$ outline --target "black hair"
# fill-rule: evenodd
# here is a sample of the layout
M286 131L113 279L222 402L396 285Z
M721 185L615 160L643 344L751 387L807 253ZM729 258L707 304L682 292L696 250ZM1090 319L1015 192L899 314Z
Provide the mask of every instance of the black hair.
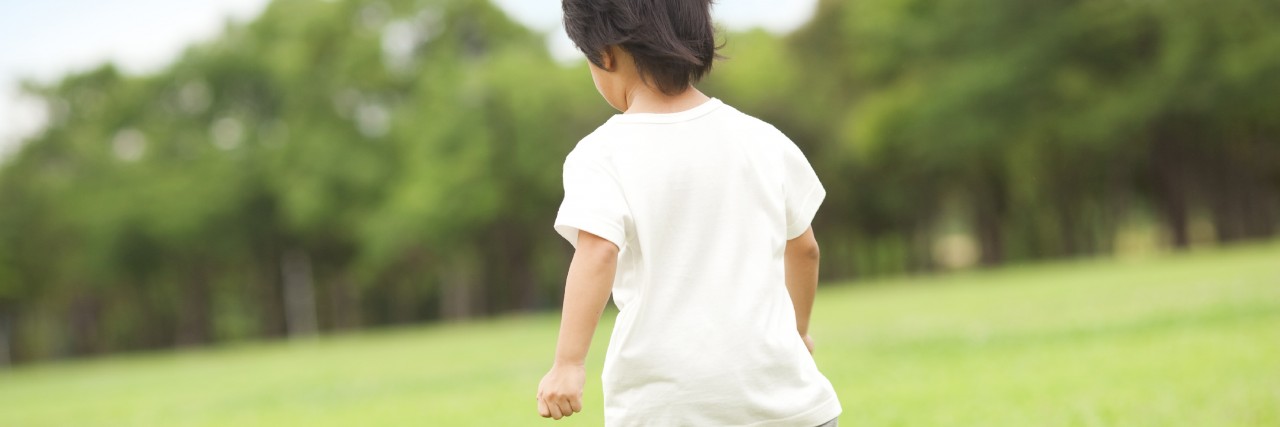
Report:
M711 0L563 0L564 22L568 36L593 64L604 69L603 54L611 46L620 47L632 55L641 77L665 94L674 95L683 92L709 72L716 57L715 30L710 16Z

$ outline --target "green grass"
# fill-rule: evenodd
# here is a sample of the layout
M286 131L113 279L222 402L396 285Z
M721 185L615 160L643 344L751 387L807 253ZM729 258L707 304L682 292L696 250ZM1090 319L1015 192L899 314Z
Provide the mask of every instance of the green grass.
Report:
M1076 261L934 277L902 278L821 290L813 326L820 366L836 386L845 409L841 424L866 426L1280 426L1280 244L1276 243L1134 261ZM250 344L206 350L128 356L30 366L0 374L0 426L400 426L599 426L602 422L598 375L610 322L605 321L593 347L585 413L557 422L536 418L535 385L550 363L558 317L538 314L471 323L361 333L304 343Z

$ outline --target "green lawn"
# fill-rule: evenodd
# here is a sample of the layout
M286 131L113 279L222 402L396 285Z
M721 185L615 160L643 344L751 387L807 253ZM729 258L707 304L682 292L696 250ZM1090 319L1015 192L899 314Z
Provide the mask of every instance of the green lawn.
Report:
M820 366L836 386L844 406L843 426L1280 426L1280 243L1133 261L1077 261L935 277L905 278L825 288L820 293L813 326ZM36 365L0 374L0 426L468 426L599 426L602 420L598 373L610 322L603 324L593 349L585 413L557 422L540 419L535 412L534 387L551 360L557 317L539 314L464 324L361 333L305 343L275 343Z

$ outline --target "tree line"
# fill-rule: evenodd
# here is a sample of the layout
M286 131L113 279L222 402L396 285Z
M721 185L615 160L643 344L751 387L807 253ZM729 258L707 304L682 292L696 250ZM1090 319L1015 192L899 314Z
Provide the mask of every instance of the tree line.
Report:
M592 87L584 62L556 63L539 34L522 27L484 0L275 0L252 22L228 24L222 37L192 46L169 67L150 75L125 75L109 65L25 89L47 101L50 123L0 166L0 364L251 339L301 337L369 327L555 307L572 249L550 230L562 194L560 165L573 145L612 113ZM785 37L757 31L722 34L728 47L702 90L778 126L804 149L830 193L814 225L824 250L824 279L838 279L1123 252L1136 241L1167 249L1272 237L1280 220L1280 33L1280 5L1247 0L1142 2L869 0L821 2L813 22Z

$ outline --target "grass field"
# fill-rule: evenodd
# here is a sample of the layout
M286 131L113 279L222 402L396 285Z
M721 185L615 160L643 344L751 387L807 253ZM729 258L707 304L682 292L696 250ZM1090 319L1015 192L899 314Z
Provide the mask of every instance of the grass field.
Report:
M1131 261L1076 261L934 277L893 279L848 286L828 286L821 290L813 326L818 345L817 363L836 386L845 409L841 426L1280 426L1280 243ZM597 426L602 424L598 376L610 322L603 323L592 350L585 412L558 422L537 418L533 393L552 356L557 316L536 314L463 324L368 332L303 343L250 344L206 350L126 356L25 367L0 374L0 426L28 427L49 426Z

